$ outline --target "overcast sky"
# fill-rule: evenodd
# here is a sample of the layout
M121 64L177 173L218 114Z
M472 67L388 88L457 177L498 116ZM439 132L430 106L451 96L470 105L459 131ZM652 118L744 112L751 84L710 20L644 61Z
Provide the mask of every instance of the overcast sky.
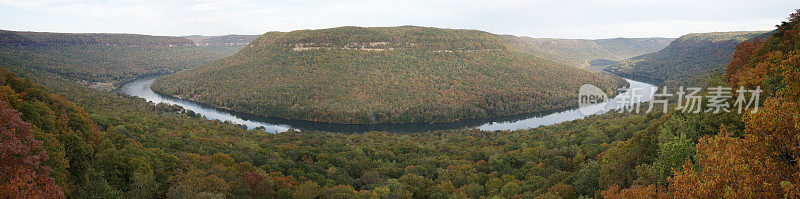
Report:
M528 1L506 0L475 1L471 0L298 0L278 1L228 0L219 1L205 0L192 1L178 0L0 0L0 29L23 31L99 33L129 33L178 36L192 35L261 34L270 31L288 31L302 29L315 29L345 26L390 26L411 25L450 28L478 29L494 33L534 37L565 38L674 37L689 33L723 31L752 30L771 30L800 6L799 0L723 0L719 1L697 0L532 0Z

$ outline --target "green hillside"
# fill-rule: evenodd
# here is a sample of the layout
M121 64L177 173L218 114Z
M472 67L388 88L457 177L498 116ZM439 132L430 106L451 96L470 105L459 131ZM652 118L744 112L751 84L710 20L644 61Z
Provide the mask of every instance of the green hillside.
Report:
M264 116L336 123L400 123L447 122L471 118L482 118L553 110L577 105L577 88L586 83L598 85L606 90L612 90L624 82L604 74L589 72L557 62L520 53L497 35L475 30L458 30L406 26L376 28L344 27L329 29L266 33L235 55L207 65L180 72L160 79L152 85L156 91L229 109Z
M740 32L723 32L688 34L677 39L661 51L631 58L609 67L606 70L619 75L632 77L655 82L661 82L666 85L695 85L703 83L708 75L715 74L721 75L724 71L733 54L736 50L735 45L747 40L757 37L766 37L766 31L744 31Z
M79 34L0 31L0 64L21 66L40 69L63 75L77 81L84 81L97 87L113 88L114 84L131 80L144 75L170 73L211 62L223 56L196 47L190 40L176 37L167 37L125 34Z
M590 66L600 66L614 62L608 62L604 64L594 64L604 61L617 61L644 54L655 52L664 48L674 39L670 38L621 38L592 40L578 39L558 39L538 38L520 37L505 35L501 37L515 48L525 53L540 57L546 58L563 62L582 68L587 68Z
M234 54L245 47L247 45L253 40L261 35L235 35L213 36L205 36L193 35L191 36L186 36L182 37L192 41L199 47L225 56L229 56Z

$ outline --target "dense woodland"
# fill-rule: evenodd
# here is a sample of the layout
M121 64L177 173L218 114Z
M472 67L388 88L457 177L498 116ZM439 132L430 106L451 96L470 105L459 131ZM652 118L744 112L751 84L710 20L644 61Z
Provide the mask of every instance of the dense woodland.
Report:
M106 83L112 88L122 82L126 82L145 75L173 73L185 69L207 63L222 57L218 54L200 49L190 41L182 38L121 34L77 34L55 33L21 32L6 31L0 30L0 64L24 66L28 68L38 68L62 75L77 81L85 81L89 84Z
M735 46L744 41L757 38L762 39L770 35L764 31L745 31L741 32L726 32L698 33L685 35L675 40L668 46L660 51L631 58L609 66L605 70L622 76L639 78L652 82L660 83L669 87L684 86L694 86L703 84L710 78L724 74L727 65L736 51Z
M592 40L576 39L556 39L540 38L520 37L508 35L502 35L501 37L516 49L524 53L565 63L582 68L589 68L596 65L593 61L607 60L614 61L618 61L640 55L655 52L660 50L667 46L675 38L625 38L603 39Z
M312 121L355 124L448 122L465 119L494 117L553 110L577 105L577 94L574 90L587 82L596 85L607 91L614 91L625 81L605 74L588 72L571 66L509 50L509 46L496 35L480 31L442 29L407 26L403 27L379 28L344 27L331 29L265 33L237 54L211 64L186 70L157 80L152 86L155 91L255 115Z
M86 88L59 74L37 68L5 64L0 72L0 152L0 198L72 197L77 198L574 198L585 197L628 198L800 198L800 124L800 9L765 40L748 41L738 45L724 76L706 81L707 86L762 87L762 105L757 112L711 114L678 112L641 114L613 113L527 130L503 131L456 130L403 134L372 132L353 134L290 131L276 134L244 130L242 126L204 119L193 113L174 106L150 104L141 99Z
M28 95L23 99L3 98L3 102L16 100L23 119L37 131L27 132L44 141L45 149L51 158L43 162L54 171L48 173L54 180L45 184L10 184L15 187L51 187L53 194L63 193L75 197L107 197L234 198L370 198L446 198L450 196L472 197L493 195L520 196L552 195L569 197L592 195L602 188L596 174L603 166L594 157L614 146L614 141L626 140L647 127L647 122L657 119L658 115L610 114L531 130L486 132L473 130L444 131L427 133L399 134L376 132L357 134L346 134L322 132L288 132L272 134L261 131L245 131L241 126L203 119L178 107L147 104L144 100L88 89L62 80L54 75L36 74L39 81L58 85L57 92L79 103L85 110L78 108L74 114L62 114L55 107L71 105L69 101L51 102L46 98L60 98L41 87L4 71L4 92L14 96L24 93L36 93L43 96ZM60 130L38 130L51 123L61 126L60 120L81 122ZM50 113L54 119L26 118L29 112ZM27 104L42 104L29 109Z

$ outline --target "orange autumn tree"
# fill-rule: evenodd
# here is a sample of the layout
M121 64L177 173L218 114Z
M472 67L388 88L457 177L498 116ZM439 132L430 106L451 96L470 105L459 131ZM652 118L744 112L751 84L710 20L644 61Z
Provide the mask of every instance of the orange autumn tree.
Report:
M31 125L20 118L20 113L10 107L6 101L0 95L0 198L64 198L64 194L62 188L56 184L54 179L48 176L51 170L48 166L44 166L43 162L47 160L48 156L41 141L35 140L32 132Z
M750 88L761 87L766 91L761 95L764 100L762 107L756 112L746 112L743 119L746 124L745 136L734 137L723 128L718 136L700 138L697 147L697 154L695 162L687 161L682 170L677 171L671 180L670 193L679 198L709 198L732 197L754 198L758 197L775 198L783 197L794 198L800 197L800 145L800 9L789 17L789 21L780 25L773 35L762 42L745 43L737 47L738 51L729 66L725 78L730 85Z
M749 135L744 138L731 137L731 134L723 130L721 134L711 137L705 137L700 140L697 147L696 163L687 162L680 171L676 171L670 187L671 194L679 198L709 198L734 197L753 198L762 197L773 198L780 195L782 191L778 180L783 174L776 172L776 162L762 153L768 150L766 145L760 144L761 140L756 136Z
M643 186L634 186L624 189L620 189L619 185L612 185L609 189L602 192L601 195L603 198L610 199L646 199L665 198L669 198L667 194L660 192L656 191L655 185Z

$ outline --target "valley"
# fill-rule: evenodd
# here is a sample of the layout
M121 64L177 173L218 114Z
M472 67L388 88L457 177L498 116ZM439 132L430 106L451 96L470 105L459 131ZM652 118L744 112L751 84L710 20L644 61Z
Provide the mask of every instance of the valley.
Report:
M260 35L188 36L161 36L109 33L60 33L0 30L0 198L282 198L321 199L570 198L800 198L800 9L792 11L782 23L765 20L743 8L730 15L711 9L699 9L703 15L732 19L721 24L770 23L768 30L690 33L681 29L679 38L548 39L498 34L480 30L413 26L376 27L336 26L318 19L330 10L318 9L306 16L315 20L267 16L253 8L266 7L270 13L291 10L293 6L272 7L280 2L242 4L248 8L223 19L207 17L221 14L215 3L177 7L138 0L136 6L111 3L113 7L145 7L148 12L134 16L148 19L177 18L190 11L203 14L159 24L152 19L141 32L165 29L177 35L198 34L187 30L235 31L234 23L266 33ZM615 14L635 15L631 8L654 15L640 18L663 20L660 10L690 15L693 11L659 4L658 9L627 4L624 10L589 5L603 14L576 12L565 18L607 20ZM548 21L558 22L562 34L574 36L582 31L604 36L608 29L621 28L617 33L635 30L627 25L589 29L546 12ZM585 113L578 101L587 94L584 84L592 84L588 94L606 99L597 112ZM629 21L637 31L673 30L670 21L656 21L655 25ZM286 28L262 22L269 20L315 25L321 29L294 28L289 31L269 31ZM84 6L117 12L126 10L90 2L57 2L79 10ZM470 16L497 22L503 17L483 13L455 19L480 24ZM638 104L630 102L631 91L617 89L626 86L647 91ZM76 26L70 12L63 12L48 21ZM656 102L655 111L620 111L620 105L650 107ZM480 5L480 11L489 13L508 1ZM354 15L374 6L362 4L345 10ZM131 17L104 16L128 27ZM674 88L701 87L695 94L677 93ZM528 29L546 31L556 24L542 23ZM23 20L44 31L57 27ZM523 19L525 13L507 12L496 12ZM713 21L700 21L703 28L715 29ZM514 2L511 7L527 9L525 2ZM43 3L40 11L60 7ZM80 26L103 21L85 19ZM371 14L381 24L393 24ZM697 112L688 111L695 99ZM12 9L9 15L28 13ZM583 12L577 4L568 9ZM693 21L680 21L682 27Z
M313 122L298 120L291 120L258 116L242 113L156 93L149 86L160 76L146 77L125 84L120 87L119 92L132 96L139 97L156 104L163 103L180 106L187 110L197 113L211 120L229 121L233 123L244 125L249 129L265 130L273 133L284 132L290 130L356 133L376 131L398 133L410 133L443 130L476 129L491 131L498 130L515 130L528 129L585 118L587 115L581 114L576 107L566 109L496 118L475 119L448 123L424 124L387 124L355 125ZM631 94L627 93L619 93L616 99L610 100L598 114L615 111L620 106L617 102L623 97ZM641 82L626 79L631 88L646 91L656 91L656 86ZM645 103L652 97L652 93L644 93L640 102Z

